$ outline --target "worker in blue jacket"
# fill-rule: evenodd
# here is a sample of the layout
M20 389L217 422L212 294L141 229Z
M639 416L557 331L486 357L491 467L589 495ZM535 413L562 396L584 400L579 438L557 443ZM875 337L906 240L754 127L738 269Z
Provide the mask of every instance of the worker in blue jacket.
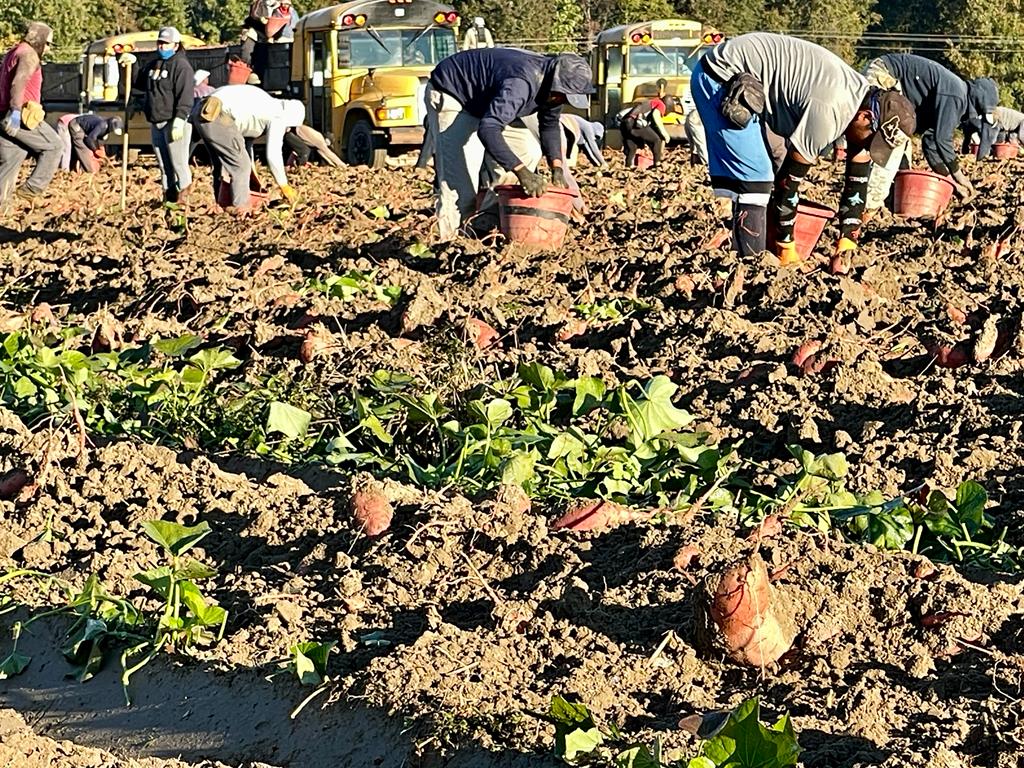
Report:
M104 146L109 135L122 136L124 128L123 120L115 115L109 118L94 114L68 115L58 121L57 132L64 146L60 167L64 170L71 170L76 166L91 174L97 172L105 155Z
M427 131L432 140L440 240L451 240L477 209L477 193L506 181L505 174L513 174L527 194L540 197L546 190L550 180L536 171L542 154L551 170L550 183L565 188L568 184L562 159L561 108L566 103L584 111L589 105L588 95L594 91L590 66L579 54L545 55L511 48L485 48L461 51L441 61L434 69L426 90ZM537 114L540 140L520 121L522 117Z
M987 153L997 134L992 114L998 103L998 87L990 78L983 78L967 81L940 64L915 54L891 53L877 58L869 63L864 73L870 83L882 88L890 88L900 91L914 106L918 133L922 135L922 149L926 161L933 172L950 178L960 199L969 199L975 195L973 185L960 167L953 132L964 123L970 121L977 122L981 136L980 157ZM910 166L910 143L906 142L902 152L893 153L889 165L873 167L869 182L866 209L867 215L883 205L898 169Z

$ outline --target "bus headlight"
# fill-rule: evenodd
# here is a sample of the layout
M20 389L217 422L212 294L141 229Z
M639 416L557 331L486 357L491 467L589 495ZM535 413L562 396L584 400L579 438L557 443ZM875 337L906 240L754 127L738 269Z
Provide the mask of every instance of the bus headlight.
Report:
M408 110L404 107L383 107L376 109L375 114L378 121L389 121L402 120L406 118Z

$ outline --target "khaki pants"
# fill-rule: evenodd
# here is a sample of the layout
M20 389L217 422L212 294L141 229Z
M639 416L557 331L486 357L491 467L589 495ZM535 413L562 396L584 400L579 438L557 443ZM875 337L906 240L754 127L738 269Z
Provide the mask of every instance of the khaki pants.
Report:
M884 166L872 165L869 177L866 205L866 210L874 210L882 207L888 196L896 175L905 157L908 165L912 165L912 143L909 139L902 147L897 147L890 156L888 163ZM885 67L881 59L876 58L869 63L865 69L864 74L870 85L886 90L894 90L902 92L901 84Z
M500 185L518 183L514 173L501 167L485 150L477 134L479 120L463 110L462 105L453 97L428 85L425 91L427 130L433 136L436 206L440 240L444 242L452 240L463 226L477 213L495 207L497 200L493 188ZM511 149L529 170L536 170L542 155L540 143L529 129L516 122L504 129L503 136ZM477 200L481 191L485 191L478 209Z

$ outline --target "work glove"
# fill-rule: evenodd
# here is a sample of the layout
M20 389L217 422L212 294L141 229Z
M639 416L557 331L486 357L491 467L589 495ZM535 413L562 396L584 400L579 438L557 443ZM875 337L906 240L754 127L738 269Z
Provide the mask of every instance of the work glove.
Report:
M280 187L282 194L289 203L294 205L298 201L299 197L298 193L295 188L288 184L285 184Z
M975 197L977 193L971 182L961 169L959 169L952 174L952 179L956 193L962 202L966 202Z
M547 191L548 183L544 177L530 170L525 165L514 171L521 186L528 196L533 197L540 197Z
M837 243L830 264L830 270L832 274L846 274L849 270L849 266L848 259L852 257L858 246L856 242L852 239L847 237L841 237Z
M554 166L551 171L551 182L554 187L561 188L568 188L569 184L566 176L564 167L560 166Z
M797 251L795 241L789 241L785 242L776 242L776 254L780 262L780 266L787 267L799 264L802 260Z
M21 109L11 109L4 121L4 128L6 132L13 135L21 128Z
M171 130L171 141L176 142L184 139L185 120L181 118L173 118Z

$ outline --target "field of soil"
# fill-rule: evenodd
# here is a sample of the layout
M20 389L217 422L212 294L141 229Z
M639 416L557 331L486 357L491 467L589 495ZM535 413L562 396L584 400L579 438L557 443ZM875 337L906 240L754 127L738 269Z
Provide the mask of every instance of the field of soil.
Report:
M791 712L807 767L904 766L1010 768L1024 764L1024 587L1017 568L930 564L922 555L845 542L840 534L793 526L755 536L731 514L702 508L591 533L552 528L566 502L528 502L508 488L429 487L392 474L379 480L396 513L387 532L368 538L351 516L354 465L302 462L194 442L84 435L73 417L22 419L10 401L0 412L0 474L22 469L39 487L0 501L0 568L42 571L78 585L94 572L112 595L141 596L134 573L159 564L157 547L140 532L146 519L211 525L194 554L219 572L203 586L230 614L222 641L184 654L162 655L132 678L132 707L125 706L116 655L87 683L71 681L59 649L69 620L60 616L31 625L18 644L33 659L23 673L0 682L0 766L383 766L554 766L552 728L529 713L546 710L552 695L577 695L599 719L642 741L660 737L670 758L696 755L700 744L679 720L759 697L767 720ZM557 253L529 254L497 238L432 245L430 173L413 169L298 169L293 179L305 202L239 219L213 210L207 168L198 169L200 192L187 212L162 209L154 167L135 169L127 213L119 213L116 173L58 178L44 204L13 203L0 214L0 332L35 326L80 327L112 348L190 333L233 350L247 371L312 393L353 391L379 369L405 373L426 390L452 394L507 377L535 360L570 376L600 376L608 386L665 374L679 387L676 401L714 441L741 442L744 456L768 473L793 471L789 445L848 457L850 490L899 497L925 485L952 494L961 482L975 479L989 494L988 513L1013 547L1024 545L1024 341L1020 336L1024 289L1024 160L965 165L981 194L934 226L881 216L868 226L849 275L829 275L825 247L802 267L783 269L772 256L744 260L714 245L719 225L702 169L688 166L680 150L659 170L629 174L616 154L608 169L578 171L589 208ZM757 550L796 609L797 642L777 668L746 668L698 647L702 587L711 574ZM292 720L288 714L312 691L280 669L293 643L334 641L327 687ZM31 579L0 582L2 657L8 653L10 623L57 601L57 591ZM352 269L403 290L395 306L368 292L348 300L300 287ZM986 325L1000 330L995 355L955 367L936 365L935 345L971 344ZM807 197L835 204L839 171L823 160L807 187ZM807 340L822 341L821 365L803 374L791 358ZM324 345L308 364L301 351L312 327ZM480 346L478 320L494 328L498 338Z

